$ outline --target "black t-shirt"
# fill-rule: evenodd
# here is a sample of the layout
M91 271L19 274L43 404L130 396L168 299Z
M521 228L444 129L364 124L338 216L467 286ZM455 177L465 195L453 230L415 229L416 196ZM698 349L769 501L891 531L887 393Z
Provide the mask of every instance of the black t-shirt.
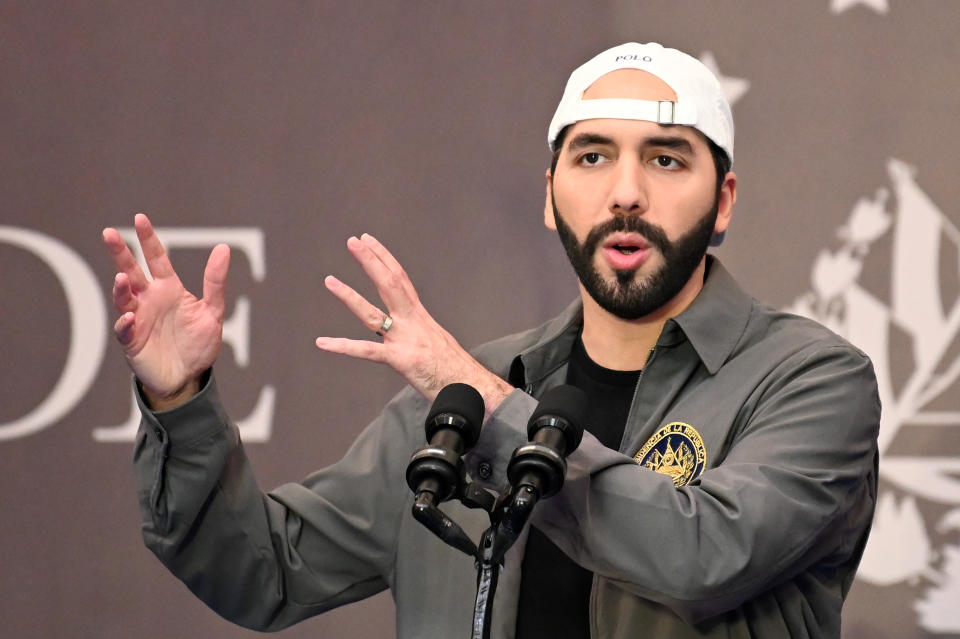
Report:
M523 561L517 620L517 639L580 639L589 637L589 600L592 584L593 573L576 564L535 527L531 526ZM639 376L640 371L617 371L601 367L590 359L579 336L572 350L568 366L567 383L581 388L589 397L589 418L587 429L604 445L615 450L619 449L626 421Z

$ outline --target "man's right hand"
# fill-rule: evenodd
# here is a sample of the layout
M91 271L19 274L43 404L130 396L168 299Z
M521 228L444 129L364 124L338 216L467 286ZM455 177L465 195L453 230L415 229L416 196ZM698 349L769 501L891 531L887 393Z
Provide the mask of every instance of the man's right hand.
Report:
M152 280L148 279L118 232L113 227L103 230L103 238L117 269L113 290L113 302L121 314L113 327L130 367L138 379L152 407L157 410L170 409L185 402L197 392L201 375L212 366L220 351L225 307L225 287L230 255L229 247L224 244L217 245L211 252L204 272L203 299L198 299L184 288L149 220L144 214L135 216L135 228Z

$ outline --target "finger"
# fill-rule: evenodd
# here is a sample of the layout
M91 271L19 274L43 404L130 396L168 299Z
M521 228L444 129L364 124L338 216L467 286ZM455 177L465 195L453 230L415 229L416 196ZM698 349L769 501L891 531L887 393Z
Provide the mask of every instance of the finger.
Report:
M113 299L115 306L121 313L125 313L135 311L137 306L137 300L133 293L130 284L129 276L124 273L118 273L115 277L113 289Z
M324 351L341 354L378 363L387 363L386 352L384 344L363 340L356 340L343 338L320 337L316 339L317 347Z
M225 314L225 291L230 259L230 248L225 244L218 244L211 252L204 271L203 290L203 299L206 304L221 317Z
M398 284L403 290L406 297L411 300L416 301L420 301L417 292L404 268L388 249L373 236L368 233L364 233L360 238L372 252L395 276Z
M114 325L114 332L117 339L120 344L125 347L129 345L133 340L135 321L135 315L131 312L127 312L120 316L116 321Z
M378 332L386 316L384 312L368 302L365 298L350 287L331 275L325 278L324 283L327 289L336 297L371 331Z
M102 233L103 240L107 247L117 271L124 273L129 277L131 287L136 291L143 290L147 284L147 279L139 264L134 257L119 232L112 228L105 228Z
M162 278L176 275L165 250L147 216L143 214L136 214L135 219L135 226L147 266L154 278Z
M397 278L398 282L403 288L407 296L413 299L419 299L416 291L408 275L403 267L387 248L373 236L368 233L364 233L360 239L371 251Z
M365 233L361 235L360 239L384 264L391 271L398 274L405 274L403 267L382 243L369 233Z
M406 277L402 271L398 274L393 271L375 254L367 243L355 237L351 237L347 243L348 249L364 270L374 284L389 313L394 314L400 314L408 311L413 302L403 284L402 279Z

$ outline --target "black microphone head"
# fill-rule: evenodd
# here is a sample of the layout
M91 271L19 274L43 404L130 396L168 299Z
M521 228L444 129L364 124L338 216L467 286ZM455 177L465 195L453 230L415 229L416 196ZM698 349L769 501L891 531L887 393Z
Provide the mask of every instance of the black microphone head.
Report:
M588 415L588 399L583 390L571 385L560 385L545 392L528 423L528 438L532 440L536 432L546 426L552 426L563 431L566 442L566 448L565 455L570 453L580 445Z
M478 439L485 411L485 407L483 399L479 392L471 386L463 383L453 383L440 390L432 406L425 423L427 442L431 441L434 434L441 428L453 428L459 431L464 441L465 448L471 448Z

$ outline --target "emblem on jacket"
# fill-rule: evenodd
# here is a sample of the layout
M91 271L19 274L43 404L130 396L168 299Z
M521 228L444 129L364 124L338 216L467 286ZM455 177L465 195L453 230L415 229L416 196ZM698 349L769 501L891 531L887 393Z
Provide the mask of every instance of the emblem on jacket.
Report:
M634 456L635 460L641 465L656 472L670 476L676 487L684 486L701 475L706 463L706 450L702 439L697 430L690 425L682 422L672 422L658 430Z

